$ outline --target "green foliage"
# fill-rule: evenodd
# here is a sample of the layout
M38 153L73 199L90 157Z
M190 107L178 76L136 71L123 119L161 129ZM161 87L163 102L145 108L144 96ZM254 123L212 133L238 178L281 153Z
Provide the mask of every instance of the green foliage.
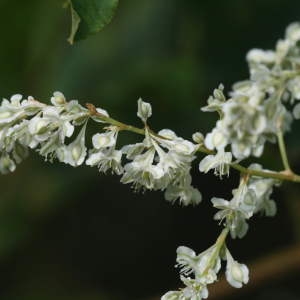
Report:
M119 0L70 0L69 2L71 10L72 20L71 34L68 40L72 44L79 40L84 39L90 35L98 32L104 28L112 19L119 2Z

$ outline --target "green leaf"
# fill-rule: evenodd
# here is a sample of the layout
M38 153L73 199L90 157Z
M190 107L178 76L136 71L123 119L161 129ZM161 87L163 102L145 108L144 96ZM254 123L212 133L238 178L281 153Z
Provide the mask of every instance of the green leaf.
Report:
M69 2L71 10L72 20L72 24L70 36L68 39L69 43L72 44L79 40L84 39L90 35L98 32L104 28L112 19L119 2L119 0L70 0Z

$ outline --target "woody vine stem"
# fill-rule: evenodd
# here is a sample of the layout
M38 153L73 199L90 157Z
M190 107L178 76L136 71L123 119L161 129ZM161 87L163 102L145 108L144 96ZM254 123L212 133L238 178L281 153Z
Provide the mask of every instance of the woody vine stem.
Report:
M131 184L135 190L162 190L166 200L173 203L177 201L183 205L198 205L202 199L200 191L193 186L190 171L197 153L205 154L199 164L199 172L206 173L212 170L217 177L229 176L230 168L240 171L240 179L236 188L232 190L232 197L229 201L218 197L211 198L212 206L218 210L214 217L222 228L220 235L212 246L199 254L187 247L181 246L177 248L176 266L180 268L180 279L184 287L176 291L171 291L162 296L162 300L200 300L208 297L208 285L216 281L222 265L222 261L226 261L226 278L229 284L236 288L240 288L249 281L249 271L246 265L238 262L234 259L226 244L229 235L233 238L243 238L249 229L248 220L255 214L259 213L269 217L275 216L277 210L275 201L271 199L273 189L285 181L300 183L300 176L292 171L288 158L283 135L291 129L292 122L300 118L300 23L293 23L286 30L285 37L277 42L275 50L266 50L254 49L248 52L247 59L251 78L234 84L232 91L226 97L223 85L214 90L202 112L216 112L219 118L212 130L205 135L196 131L192 136L193 142L179 137L171 129L163 129L156 133L151 130L148 121L152 114L151 104L139 99L137 113L144 126L140 128L125 124L110 117L106 110L87 103L85 108L75 100L67 101L62 92L54 92L50 105L39 102L32 97L24 99L22 95L14 95L8 100L4 99L0 106L0 172L4 174L15 171L16 167L29 153L29 149L33 149L50 162L55 159L75 167L85 164L97 168L103 173L109 172L122 176L120 181L125 184ZM266 142L278 144L284 170L278 172L265 169L261 165L254 163L247 167L242 162L245 158L262 156ZM118 136L123 131L129 131L144 136L140 142L117 148ZM92 149L87 150L85 133L89 119L102 124L103 128L92 137ZM70 143L69 140L76 131L76 136Z

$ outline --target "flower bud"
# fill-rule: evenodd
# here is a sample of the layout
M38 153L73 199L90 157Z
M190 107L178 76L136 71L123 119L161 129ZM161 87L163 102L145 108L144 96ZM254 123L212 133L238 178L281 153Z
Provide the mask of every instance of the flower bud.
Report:
M65 96L60 92L57 91L53 93L53 97L51 97L51 103L55 106L63 106L66 102Z
M181 296L179 295L182 294L178 291L170 291L168 292L162 296L161 300L180 300Z
M193 134L192 137L193 141L198 144L203 144L204 140L204 137L202 133L198 132L197 132Z
M137 116L145 123L148 118L152 115L152 109L150 103L145 102L140 98L138 101L138 109Z
M238 262L233 259L230 253L227 248L226 255L227 260L226 273L226 278L229 284L236 288L241 288L243 284L247 284L249 280L249 271L246 265L238 263Z
M205 141L205 146L209 149L211 150L216 149L224 149L228 142L227 139L223 133L219 129L215 128L214 128L210 134L209 132L206 136Z
M252 49L247 53L247 57L246 58L248 62L253 63L259 64L261 63L266 64L270 64L274 63L276 59L276 55L274 51L266 51L259 49Z
M0 171L2 174L6 174L14 171L16 168L15 162L13 161L7 153L3 153L1 157L0 158Z
M291 24L287 27L286 34L286 38L291 41L294 42L296 42L300 40L300 23L296 22Z
M115 133L114 131L110 131L105 133L100 134L98 133L93 136L92 139L93 146L97 149L110 147L114 146L116 142Z

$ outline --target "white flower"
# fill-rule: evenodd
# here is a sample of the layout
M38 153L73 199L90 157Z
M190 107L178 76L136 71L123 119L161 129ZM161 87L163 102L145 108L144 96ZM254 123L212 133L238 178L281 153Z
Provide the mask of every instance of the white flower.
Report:
M50 124L51 126L51 119L48 119L37 116L36 116L29 121L28 130L31 135L32 135L40 142L45 140L48 139L51 134L51 130L49 127Z
M70 118L60 114L62 109L58 107L47 107L42 110L42 116L38 115L32 118L29 122L28 128L29 132L33 137L33 139L37 141L37 143L43 142L47 140L56 133L59 135L60 143L63 144L66 137L71 137L74 131L74 126L70 122ZM35 147L36 143L33 142L33 146L30 147Z
M12 156L16 163L21 163L21 161L27 157L29 153L28 148L18 142L16 142L12 151Z
M287 82L287 87L288 89L291 93L294 99L300 100L300 76L298 76L292 79Z
M160 188L164 188L169 184L174 181L180 181L187 172L189 171L190 167L189 163L191 162L186 159L190 159L187 156L178 154L177 152L173 151L164 152L157 144L155 148L157 152L157 158L158 162L157 166L161 168L163 170L164 174L165 185Z
M292 46L292 44L290 40L279 40L276 45L276 51L277 59L277 63L282 63L282 62L285 58L287 55L289 51Z
M106 173L109 169L113 173L119 175L123 173L123 168L121 164L122 152L118 150L110 149L104 149L104 150L90 154L89 158L86 160L86 164L92 166L96 166L98 167L100 172Z
M197 151L198 147L198 145L196 145L189 141L177 136L172 130L168 129L163 129L158 132L158 135L165 138L162 138L155 136L150 135L151 139L155 141L161 145L162 147L166 148L171 151L173 151L179 154L179 155L190 156ZM199 136L200 132L198 135Z
M5 127L0 130L0 148L2 148L2 150L7 152L11 152L14 147L17 140L22 144L27 146L27 145L24 140L28 141L26 137L26 135L28 136L27 128L28 122L27 120L22 120L20 123L16 124L11 127Z
M183 276L180 276L181 280L186 286L182 291L182 295L184 300L199 300L208 298L208 292L207 288L205 284L203 284L196 279L187 278Z
M185 275L189 275L196 272L196 270L198 262L198 258L194 250L193 250L188 247L184 246L181 246L176 249L177 256L176 260L178 264L176 266L181 268L180 273L184 274Z
M230 253L228 249L226 249L226 257L227 261L226 272L226 278L229 284L236 288L241 288L243 284L247 284L249 280L249 271L246 265L238 263L238 262L234 260Z
M155 147L158 157L158 166L164 170L166 176L167 183L171 182L174 178L182 178L182 174L186 174L190 169L190 164L195 158L194 154L198 147L198 146L182 138L176 136L176 134L170 130L163 130L159 131L159 135L166 137L169 139L164 139L154 136L150 136L152 145Z
M20 163L28 154L28 150L27 147L29 142L27 128L28 120L22 120L21 122L16 124L11 127L3 127L0 131L0 150L1 154L0 163L0 172L4 174L14 171L16 167L16 163Z
M251 154L251 149L252 145L250 146L248 142L236 142L231 144L231 150L233 154L236 158L240 160L250 156Z
M193 141L198 144L201 145L204 143L204 137L202 133L198 132L197 132L193 134L192 137Z
M53 97L51 97L51 103L55 106L64 106L62 105L66 104L66 100L64 94L58 91L57 91L53 93Z
M83 112L87 112L87 109L83 107L83 106L79 104L77 100L72 100L68 102L67 102L64 108L63 109L65 110L68 115L76 115Z
M98 149L112 147L116 144L116 130L110 130L108 131L100 134L100 133L95 134L92 138L92 142L95 149Z
M276 55L274 51L266 51L259 49L253 49L248 52L247 57L246 57L248 62L252 63L261 64L271 64L275 63L276 59Z
M158 134L163 137L170 140L174 140L178 138L175 132L169 129L163 129L159 131Z
M249 187L246 182L242 179L241 180L240 184L238 188L232 191L233 197L231 201L233 207L238 207L239 210L244 214L246 218L248 218L252 217L252 216L255 211L257 203L257 198L255 192L251 189Z
M64 143L64 141L66 137L70 137L72 136L74 131L74 127L69 121L65 120L65 122L62 118L62 122L60 124L58 131L59 136L61 143Z
M0 171L2 174L6 174L12 172L16 169L16 165L15 163L10 157L7 153L2 153L2 155L0 157Z
M295 106L293 110L293 115L295 119L300 119L300 103L299 103L296 105Z
M85 145L85 139L86 123L85 123L82 128L75 140L70 144L57 149L57 155L60 161L61 161L74 167L76 167L82 164L85 158L87 151L87 149Z
M199 168L200 172L208 173L207 172L212 169L215 169L214 173L216 174L214 175L218 175L221 177L224 175L230 176L229 175L230 164L232 160L232 156L231 152L224 152L223 150L219 150L216 155L208 155L202 159L199 165Z
M133 184L137 190L141 188L145 188L151 190L156 188L157 184L159 184L159 180L163 177L164 171L158 166L153 164L155 153L155 149L151 148L143 154L137 155L133 161L129 163L124 166L124 174L122 178L121 177L121 182L126 184L129 183L133 183Z
M121 164L122 155L122 151L118 150L115 150L117 140L118 132L118 127L112 126L107 128L107 132L95 134L92 139L93 145L95 149L90 151L90 155L86 162L87 165L93 166L97 166L100 172L106 173L110 169L112 173L115 173L119 175L123 173L123 168Z
M259 103L260 103L262 94L252 87L245 91L241 90L234 91L234 98L226 102L223 107L223 111L224 115L223 119L217 122L217 127L226 137L229 142L230 140L233 155L239 159L247 158L250 154L259 154L256 150L258 142L264 142L266 139L261 138L264 131L268 129L267 126L268 125L265 113Z
M190 204L195 205L199 204L202 200L202 196L200 192L195 188L191 185L191 177L188 173L184 176L181 177L183 178L178 180L177 184L171 184L167 186L165 193L165 199L173 203L178 199L179 199L180 204L186 206Z
M263 212L267 216L271 217L275 215L277 211L277 209L275 201L270 199L270 197L273 191L273 186L277 186L281 183L280 182L270 178L266 178L256 177L252 176L249 180L248 187L255 192L256 198L256 207L254 213ZM257 164L253 164L249 166L250 169L259 170L263 170L262 166L261 166ZM265 170L263 171L267 171L269 170Z
M30 116L34 115L40 111L43 107L46 107L46 105L36 100L31 96L30 96L26 99L25 99L18 103L26 116Z
M183 298L181 297L182 293L181 291L170 291L168 292L161 297L161 300L182 300Z
M176 266L181 268L180 274L181 272L180 280L184 283L185 287L179 291L172 291L165 294L161 299L164 300L197 300L206 299L208 296L207 284L212 283L217 280L217 273L221 267L221 261L219 255L219 251L216 245L214 245L198 255L191 249L185 246L181 246L177 248L177 264ZM191 274L194 278L189 277Z
M80 105L77 100L71 100L61 107L60 108L62 112L62 115L64 120L72 122L73 125L78 126L83 124L87 121L90 116L90 114L89 110Z
M296 22L289 25L286 30L286 38L291 41L294 42L296 42L300 40L300 23Z
M269 199L273 189L273 185L275 184L274 180L270 179L266 179L261 178L257 179L251 179L249 186L250 189L253 189L256 195L258 201L257 202L256 212L265 210L267 216L274 216L276 213L276 205L274 201Z
M35 100L31 97L28 97L28 99L22 100L23 99L22 95L18 94L11 96L10 101L4 98L3 100L0 107L0 125L3 124L7 124L18 121L28 116L35 114L42 109L45 105Z
M177 264L176 266L181 268L180 273L186 276L193 274L197 280L203 284L209 284L214 282L217 278L217 274L221 267L221 261L219 255L215 256L216 245L214 245L198 255L191 249L185 246L181 246L177 248Z
M138 143L134 144L128 145L125 146L121 149L122 153L126 154L126 158L131 160L135 159L135 157L141 154L145 149L145 144L143 143Z
M207 112L212 112L217 111L221 116L222 106L223 104L226 100L226 98L224 94L224 88L223 84L220 84L218 88L213 90L213 96L210 96L207 101L208 105L204 107L201 108L202 111Z
M60 134L56 133L52 135L51 136L49 139L42 143L40 148L38 151L40 155L44 157L45 161L48 161L53 162L54 158L56 158L57 154L57 152L61 154L62 154L61 148L62 146L62 144L60 140L59 135ZM34 148L38 145L33 142L31 142L29 146L32 148Z
M192 154L197 150L197 145L176 136L174 132L168 129L161 130L157 136L152 135L146 127L144 142L123 147L122 151L129 160L134 160L124 166L125 172L121 180L124 183L133 183L137 189L141 187L149 189L160 190L166 189L170 184L176 187L170 188L170 192L167 193L169 201L173 201L179 197L183 203L188 204L188 202L197 203L201 197L199 192L188 184L185 178L190 169L191 161L196 157Z
M249 189L246 184L242 181L238 189L233 190L233 198L229 201L219 198L215 197L211 199L214 207L215 207L221 210L215 214L214 219L223 221L225 218L226 224L230 231L232 238L236 238L237 237L241 238L247 233L248 227L246 220L250 218L256 210L257 204L257 199L255 193L253 189Z
M204 142L206 147L211 150L217 149L218 150L223 150L226 146L228 143L228 141L226 137L222 131L220 129L214 128L211 133L208 133L205 138L205 142Z
M192 156L181 154L173 150L169 150L168 152L164 152L160 147L156 145L155 148L157 151L158 156L157 159L158 163L157 166L161 168L164 172L164 176L160 182L158 188L161 189L170 188L170 193L168 197L168 192L166 192L166 197L173 201L179 197L184 205L191 203L197 204L199 199L201 196L196 189L191 186L191 178L189 174L191 167L190 165L195 156Z
M178 198L180 200L179 201L182 205L186 206L190 204L195 205L199 204L202 200L202 196L200 192L195 188L191 186L183 187L171 185L169 185L166 190L165 194L165 198L166 200L174 203Z
M3 99L3 100L0 107L0 125L5 124L7 124L13 122L17 120L23 116L27 116L22 108L20 102L22 99L22 95L16 94L11 97L10 101L6 100L8 99Z
M220 101L216 109L220 115L220 119L216 124L215 128L206 136L204 144L210 150L224 150L227 145L231 145L231 151L234 157L238 159L244 159L251 155L257 156L261 156L265 141L275 138L276 130L274 128L280 118L284 119L284 124L289 124L286 109L279 112L278 108L279 104L276 96L274 93L275 84L270 71L264 66L251 69L251 80L246 81L235 84L233 90L230 94L232 98L226 101ZM274 97L274 107L271 104Z
M172 141L169 142L165 141L161 141L162 146L163 145L168 145L166 146L170 149L168 150L172 150L181 155L185 155L189 156L193 154L196 151L197 147L197 146L189 141L177 138L179 139Z
M139 99L138 100L138 107L137 116L145 123L147 120L152 114L152 108L150 103L144 102L141 98Z
M162 300L199 300L206 299L208 296L208 291L206 285L203 284L199 282L195 279L187 278L183 276L181 276L181 281L185 284L185 288L179 291L171 291L166 293L161 299Z

